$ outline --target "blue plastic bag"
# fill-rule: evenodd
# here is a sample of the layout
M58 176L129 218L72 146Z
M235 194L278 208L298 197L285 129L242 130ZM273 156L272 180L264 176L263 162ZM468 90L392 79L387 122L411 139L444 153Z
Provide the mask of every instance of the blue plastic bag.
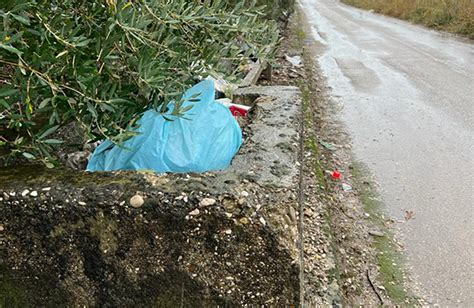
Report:
M238 151L242 143L242 132L237 122L227 107L215 101L215 94L214 83L206 79L188 90L183 97L184 101L182 108L193 104L192 109L185 114L187 119L171 116L171 110L164 115L175 120L171 121L166 120L163 115L153 110L146 111L138 122L141 126L135 131L139 134L126 141L120 146L108 140L102 143L94 152L87 166L87 171L138 170L153 170L157 172L185 173L190 172L202 172L225 169L230 165L232 159ZM197 97L198 102L190 102L189 99Z

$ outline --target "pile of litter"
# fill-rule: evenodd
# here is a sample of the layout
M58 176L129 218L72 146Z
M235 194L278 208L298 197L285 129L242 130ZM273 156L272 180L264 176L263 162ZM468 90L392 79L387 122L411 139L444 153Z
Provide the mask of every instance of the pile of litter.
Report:
M146 111L138 122L139 126L135 131L137 135L119 145L109 140L102 143L92 155L87 167L87 171L140 170L151 170L161 173L169 172L174 173L203 172L224 169L228 167L242 144L242 131L234 116L246 116L249 108L245 106L236 105L225 99L222 103L216 100L215 80L209 79L201 82L184 93L182 108L193 106L184 117L173 116L173 110L161 113L153 109Z

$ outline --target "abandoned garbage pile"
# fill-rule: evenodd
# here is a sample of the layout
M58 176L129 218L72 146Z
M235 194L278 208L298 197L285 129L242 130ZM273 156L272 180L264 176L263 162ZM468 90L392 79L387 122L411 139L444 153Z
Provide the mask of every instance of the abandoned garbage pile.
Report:
M191 110L187 112L186 117L174 117L171 110L163 114L153 110L146 111L138 122L139 127L134 131L138 134L120 145L115 144L109 140L102 143L92 155L87 167L87 171L142 170L151 170L161 173L184 173L193 172L198 173L224 169L228 167L242 144L242 131L229 108L215 101L215 89L214 82L210 80L204 80L185 92L182 107L193 106ZM197 102L192 98L198 98Z

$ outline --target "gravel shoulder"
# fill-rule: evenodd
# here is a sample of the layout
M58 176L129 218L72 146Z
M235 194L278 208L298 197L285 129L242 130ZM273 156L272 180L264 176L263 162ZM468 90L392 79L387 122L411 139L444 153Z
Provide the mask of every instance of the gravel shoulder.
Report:
M311 305L321 305L340 304L346 305L413 304L421 301L405 273L400 245L393 239L391 226L392 222L382 211L375 192L376 185L369 173L356 162L352 153L351 139L338 119L338 106L330 96L330 90L322 73L314 59L320 47L309 36L311 29L301 14L292 20L284 45L280 51L279 58L282 63L280 71L275 72L276 82L295 84L301 88L303 99L303 116L305 125L304 138L304 210L304 286L305 302ZM304 61L304 67L289 67L285 56L301 56ZM342 179L333 180L331 173L336 170L341 171Z

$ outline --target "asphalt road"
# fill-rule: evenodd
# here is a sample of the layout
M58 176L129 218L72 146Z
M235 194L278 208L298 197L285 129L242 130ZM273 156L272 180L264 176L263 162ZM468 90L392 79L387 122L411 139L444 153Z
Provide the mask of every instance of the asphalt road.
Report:
M421 287L422 293L430 303L474 306L474 140L473 136L474 110L474 45L449 35L439 33L402 21L346 6L335 0L299 0L312 29L312 37L321 44L321 52L317 60L328 80L332 96L342 107L340 116L352 138L354 153L357 159L367 164L380 186L379 190L389 214L400 221L404 221L405 211L413 211L414 218L398 224L400 240L404 245L412 277Z

